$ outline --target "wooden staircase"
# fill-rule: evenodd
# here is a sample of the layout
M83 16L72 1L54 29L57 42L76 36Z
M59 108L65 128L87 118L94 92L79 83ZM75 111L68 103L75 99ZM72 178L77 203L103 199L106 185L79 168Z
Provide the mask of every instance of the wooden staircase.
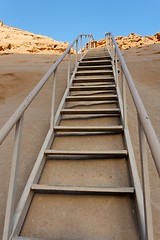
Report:
M110 55L104 47L99 49L91 49L80 61L66 97L58 116L51 139L49 144L44 144L40 153L43 160L36 168L36 176L31 187L28 182L17 211L17 225L13 232L12 239L16 240L33 239L59 240L64 239L94 240L98 239L117 240L134 240L141 239L141 223L139 219L143 217L141 189L128 131L124 127L120 105L119 97Z

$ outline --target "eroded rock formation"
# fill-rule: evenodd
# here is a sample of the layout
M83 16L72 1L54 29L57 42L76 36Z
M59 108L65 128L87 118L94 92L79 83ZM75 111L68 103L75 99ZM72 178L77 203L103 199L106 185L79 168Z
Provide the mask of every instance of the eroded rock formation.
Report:
M0 54L11 53L24 53L49 54L47 53L56 54L60 54L66 50L66 48L70 45L66 42L61 42L57 41L45 36L39 35L34 34L23 30L7 26L3 24L1 24L0 29Z
M7 26L3 24L3 21L0 21L0 54L16 53L20 53L51 54L60 54L64 52L69 45L69 43L65 42L60 42L48 37L31 33L23 30ZM133 33L132 33L127 36L120 36L116 37L116 40L121 50L122 49L127 49L135 47L140 47L145 46L151 44L160 43L160 32L159 32L152 36L146 36L144 37L140 35ZM105 39L100 39L102 40L96 41L94 42L94 46L97 47L101 47L105 46ZM72 50L72 54L73 52L75 50Z
M159 32L152 36L146 36L144 37L140 35L133 33L132 33L127 36L120 36L116 37L116 40L121 50L122 49L127 49L135 47L140 47L152 44L159 43L160 43L160 32ZM100 39L102 40L97 41L97 47L100 47L105 46L105 39Z

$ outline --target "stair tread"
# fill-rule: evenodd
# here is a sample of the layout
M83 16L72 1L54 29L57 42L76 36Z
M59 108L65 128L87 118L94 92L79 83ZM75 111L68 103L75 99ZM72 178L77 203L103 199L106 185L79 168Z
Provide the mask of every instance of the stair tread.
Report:
M80 126L82 127L77 126L73 127L75 126L58 126L54 127L55 132L59 131L68 132L100 132L117 133L121 133L123 130L123 126L102 126L104 127L100 126L91 126L93 127L89 126L88 127Z
M111 95L105 96L70 96L66 97L66 101L93 101L104 100L108 100L108 99L112 100L115 99L113 100L117 99L117 95L115 94Z
M45 152L46 155L104 155L110 157L117 157L121 158L126 157L128 153L127 150L102 150L94 151L96 150L92 151L79 151L63 150L47 149Z
M110 113L108 114L113 113L120 113L120 109L118 108L115 108L111 109L62 109L61 112L63 114L86 114L90 113L97 114L105 114Z
M114 77L112 76L107 76L109 75L103 76L105 75L102 75L98 76L77 76L73 79L99 79L104 80L102 79L108 80L112 80L110 79L114 80Z
M101 66L108 66L106 67L111 66L112 66L111 63L111 61L109 60L105 61L107 60L102 60L104 61L83 61L79 63L79 67L86 67L90 66L94 67L98 66L96 67Z
M132 187L104 187L84 186L71 186L53 185L37 184L33 184L31 188L33 190L40 193L52 193L71 194L109 194L128 194L134 193L134 188Z
M73 83L80 82L93 82L91 83L96 82L100 83L98 82L103 82L104 84L104 81L107 85L107 83L112 84L116 83L115 82L113 77L111 76L108 77L106 74L106 76L100 75L98 76L77 76L73 79Z
M117 87L113 84L111 85L97 86L71 86L70 89L72 91L85 91L100 90L109 90L114 89Z
M17 236L15 237L13 237L12 240L43 240L45 239L39 238L29 237Z
M106 62L104 63L111 62L110 60L95 60L85 61L85 57L83 61L83 58L81 62L80 63L80 64L83 63L90 63L88 62L97 63L102 63Z
M87 56L87 55L82 59L86 61L88 60L99 59L97 60L105 59L109 59L107 58L111 59L110 55L106 55L96 56Z
M103 69L108 68L113 66L111 65L97 65L93 66L95 65L91 66L90 65L88 66L80 66L82 65L78 66L78 69L84 69L82 68L86 69L85 68L93 69L100 68L105 68Z
M76 74L79 73L86 73L84 74L89 73L106 73L110 72L113 73L113 71L109 69L110 70L87 70L81 71L83 70L76 72Z
M84 84L84 86L97 86L97 84L100 85L107 85L109 86L115 84L115 81L112 79L105 79L107 78L101 79L97 78L97 79L95 78L91 79L93 78L76 78L72 80L74 81L73 82L74 86L79 86L79 82L80 84Z

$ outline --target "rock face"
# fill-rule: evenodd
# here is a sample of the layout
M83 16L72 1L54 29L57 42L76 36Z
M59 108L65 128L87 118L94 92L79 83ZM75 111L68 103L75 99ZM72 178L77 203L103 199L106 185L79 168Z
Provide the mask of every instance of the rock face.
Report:
M126 36L120 36L116 37L116 40L118 44L120 49L127 49L135 47L140 47L152 44L159 43L160 43L160 31L153 36L146 36L144 37L140 35L133 33L132 33L125 37ZM97 42L97 47L100 47L105 46L105 39L102 39Z
M66 50L66 48L70 45L66 42L59 42L48 37L42 36L43 35L38 35L19 29L11 27L4 25L2 21L0 21L0 37L1 35L0 42L0 54L15 53L26 53L47 54L60 54Z
M0 20L0 26L3 26L3 21Z
M18 53L45 54L60 54L64 52L69 45L69 43L65 42L60 42L48 37L40 35L38 35L19 29L7 26L3 24L3 21L0 21L0 54ZM135 47L140 47L156 43L160 43L160 31L153 36L147 36L143 37L140 35L133 33L132 33L126 37L124 36L120 36L116 37L116 40L121 50L122 49L127 49ZM102 39L98 41L95 41L94 46L97 47L101 47L105 46L105 39ZM73 50L70 52L72 53L75 51Z

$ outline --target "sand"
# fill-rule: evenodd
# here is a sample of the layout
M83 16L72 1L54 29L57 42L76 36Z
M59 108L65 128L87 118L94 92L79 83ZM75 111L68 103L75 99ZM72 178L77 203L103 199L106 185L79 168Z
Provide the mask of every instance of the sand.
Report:
M0 56L0 111L0 128L18 106L49 68L58 56L48 55L9 54ZM160 44L156 44L140 48L135 48L123 51L123 54L145 106L150 117L159 139L160 139L160 106L159 102L160 96L160 79L159 75L160 63ZM28 177L48 129L49 125L51 94L51 78L40 94L35 100L25 115L23 140L21 153L22 157L19 166L18 184L17 193L17 201ZM0 175L1 177L0 186L1 190L0 197L0 210L1 214L0 221L0 236L2 235L8 186L10 172L12 144L13 134L11 134L9 139L4 142L1 147ZM150 183L152 188L151 192L155 239L160 239L160 232L159 228L160 224L160 194L159 190L160 186L160 181L151 157L149 157ZM128 108L131 110L128 115L130 130L133 135L132 141L133 140L135 150L136 152L138 147L136 141L137 134L135 131L137 125L136 121L135 113L131 99L129 97L128 102ZM65 85L67 62L64 61L63 65L59 71L58 76L57 100L56 104L57 106L65 89ZM140 172L140 165L137 158L138 167ZM28 143L30 139L33 143ZM31 156L30 152L34 153Z
M160 69L160 44L156 44L154 45L148 46L140 48L131 49L122 52L127 63L127 65L134 80L139 93L142 100L147 111L156 133L160 142L160 77L159 73ZM160 226L160 193L158 189L160 189L160 181L156 169L149 152L148 151L149 163L150 182L151 188L151 201L153 214L153 218L155 239L160 239L160 231L158 226ZM135 117L134 112L131 111L129 115L130 124L130 131L133 136L133 141L135 149L137 148L136 137L135 131L137 124L133 124ZM129 100L129 106L131 109L132 103L131 105ZM138 161L138 166L140 165Z

